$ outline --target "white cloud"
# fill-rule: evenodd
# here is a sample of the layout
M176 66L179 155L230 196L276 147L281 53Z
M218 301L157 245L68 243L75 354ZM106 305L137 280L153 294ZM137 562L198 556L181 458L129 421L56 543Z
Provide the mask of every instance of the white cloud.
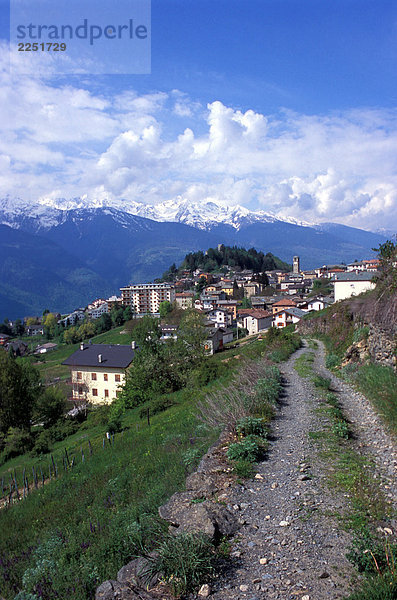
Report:
M230 205L239 204L309 221L337 221L367 228L388 227L397 221L397 111L368 108L325 115L305 115L284 111L276 115L263 115L250 110L242 112L215 101L204 108L178 90L140 95L132 90L115 93L98 93L70 85L56 87L48 81L19 77L15 80L3 70L0 100L2 105L0 147L0 194L34 199L67 198L85 195L94 203L119 200L156 203L181 197L196 202L213 200Z

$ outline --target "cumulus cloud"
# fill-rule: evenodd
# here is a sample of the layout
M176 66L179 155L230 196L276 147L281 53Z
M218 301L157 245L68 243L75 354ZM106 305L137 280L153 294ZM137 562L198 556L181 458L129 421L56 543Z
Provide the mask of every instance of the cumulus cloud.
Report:
M132 90L95 92L91 89L69 85L54 85L51 81L19 77L15 80L3 69L0 99L2 106L0 148L0 194L51 201L58 196L65 198L84 196L94 203L145 202L149 204L182 198L193 202L212 201L227 205L242 205L312 222L337 221L367 228L388 227L397 220L397 111L368 108L324 115L304 115L285 110L275 115L266 115L250 110L242 111L215 101L205 107L193 102L182 92L139 94Z

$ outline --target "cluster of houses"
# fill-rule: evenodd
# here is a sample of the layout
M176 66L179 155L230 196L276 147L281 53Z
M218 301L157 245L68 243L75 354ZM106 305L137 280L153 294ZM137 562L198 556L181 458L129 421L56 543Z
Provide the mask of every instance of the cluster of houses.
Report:
M310 271L300 271L299 257L294 257L293 271L289 273L278 270L265 272L270 286L265 286L254 279L254 273L250 270L235 272L230 268L227 275L217 275L200 271L182 273L176 282L131 285L122 288L120 297L114 296L107 301L97 300L88 306L92 318L97 318L113 306L130 307L137 316L148 314L158 315L160 303L166 300L184 310L194 308L203 314L203 322L206 328L205 348L208 354L220 351L240 333L254 335L265 332L272 327L284 328L291 324L297 324L308 312L322 310L337 300L355 295L374 287L373 277L379 265L377 260L356 262L349 265L326 266ZM123 384L126 369L132 361L136 351L135 342L131 346L113 345L84 344L63 363L70 368L74 402L111 402L116 396L118 388ZM329 280L335 290L332 296L319 295L315 296L311 293L314 279ZM162 324L162 340L176 339L178 335L177 325ZM198 298L195 290L197 283L201 283L202 290ZM247 303L252 306L243 308ZM239 298L235 298L237 289Z
M111 311L113 307L130 308L137 317L149 314L158 316L161 302L167 301L183 310L193 308L202 313L206 334L205 349L209 355L221 350L237 336L261 334L272 327L284 328L291 324L297 324L308 312L321 310L335 302L361 293L374 287L373 277L379 266L379 261L375 259L356 262L346 265L330 265L307 271L301 270L298 256L293 259L293 272L266 271L267 281L265 286L252 271L228 268L227 274L206 273L201 270L182 272L173 283L148 283L125 286L120 289L120 295L104 299L96 299L84 309L76 309L66 316L55 315L57 322L65 327L71 326L88 319L94 320ZM93 344L84 344L63 363L70 368L74 402L93 403L111 402L116 396L118 387L123 384L125 371L133 359L136 349L133 341L132 346ZM28 346L24 341L16 340L5 334L0 334L0 346L22 356L29 352ZM321 280L332 285L334 294L313 296L313 280ZM42 319L37 318L35 324L25 322L25 334L30 335L45 334ZM174 324L162 324L162 340L177 339L179 329ZM34 353L43 354L55 349L57 345L51 341L37 346ZM197 294L197 283L201 292Z

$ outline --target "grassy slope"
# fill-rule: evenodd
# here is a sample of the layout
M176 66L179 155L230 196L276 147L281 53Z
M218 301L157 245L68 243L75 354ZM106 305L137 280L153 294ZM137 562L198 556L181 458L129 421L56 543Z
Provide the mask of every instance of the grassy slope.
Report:
M11 599L21 584L21 578L31 560L30 552L53 535L66 537L71 554L63 577L66 583L72 577L70 569L78 572L83 558L84 572L75 580L75 590L66 592L70 600L90 598L97 583L116 574L117 569L130 558L130 548L125 548L124 538L127 525L144 513L156 513L158 506L177 489L182 486L186 475L216 438L219 432L206 429L199 423L195 414L195 404L209 392L228 382L230 375L243 357L258 358L266 348L266 343L254 341L236 349L226 351L211 358L213 362L222 364L223 374L216 380L201 388L192 386L175 393L172 398L176 404L164 412L152 417L150 426L139 418L140 408L127 411L124 420L125 432L116 436L113 448L107 442L103 448L104 425L83 426L74 435L55 445L53 453L60 475L58 479L33 492L22 502L0 511L0 587L6 599ZM8 478L15 469L20 486L24 467L31 483L32 465L40 474L40 468L48 475L50 456L46 454L41 460L25 455L5 464L0 475ZM75 457L76 466L71 470L64 471L62 465L66 447L70 461ZM57 351L59 358L74 349L70 346ZM112 341L117 332L102 335L102 341ZM93 447L93 453L90 457L88 439ZM55 362L54 352L50 360ZM81 449L85 459L83 463Z

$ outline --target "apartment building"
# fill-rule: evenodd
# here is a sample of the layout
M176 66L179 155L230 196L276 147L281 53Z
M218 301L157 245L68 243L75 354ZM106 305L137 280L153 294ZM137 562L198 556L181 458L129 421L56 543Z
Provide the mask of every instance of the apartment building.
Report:
M166 283L150 283L146 284L141 284L131 285L121 288L121 297L123 306L130 306L133 312L140 314L154 314L159 312L159 306L161 302L166 301L173 303L175 300L175 287Z
M76 403L90 403L94 404L109 403L114 400L120 387L124 384L126 370L133 360L135 353L135 341L131 346L123 345L88 344L82 343L79 348L61 364L68 366L70 370L72 389L72 400Z

